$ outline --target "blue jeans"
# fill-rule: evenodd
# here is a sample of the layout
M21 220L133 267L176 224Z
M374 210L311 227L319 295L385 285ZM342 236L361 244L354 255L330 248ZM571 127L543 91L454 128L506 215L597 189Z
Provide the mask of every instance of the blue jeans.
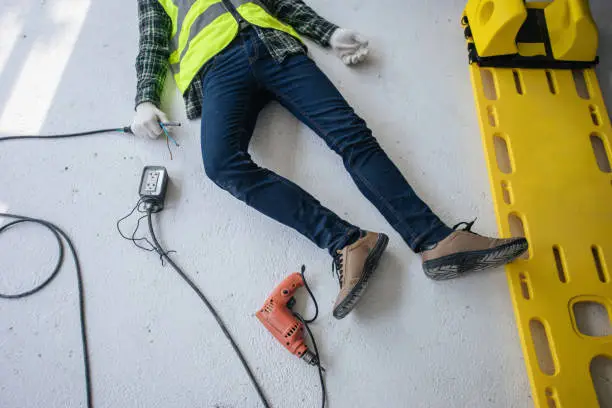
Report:
M371 201L414 251L419 251L425 246L434 244L449 235L451 231L416 194L396 167L381 148L364 121L358 117L336 88L307 55L290 56L281 65L272 58L253 29L242 30L231 45L213 59L203 74L203 108L201 126L201 147L206 174L220 187L264 214L298 231L320 247L328 249L331 254L357 239L360 233L359 228L342 219L297 185L273 172L254 163L247 151L259 112L270 100L276 100L325 140L329 147L342 157L345 167L362 193Z

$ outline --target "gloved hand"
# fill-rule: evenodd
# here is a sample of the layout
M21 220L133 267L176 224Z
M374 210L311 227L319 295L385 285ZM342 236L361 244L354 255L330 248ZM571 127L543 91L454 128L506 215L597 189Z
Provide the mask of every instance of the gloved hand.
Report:
M332 35L329 42L332 48L340 59L347 65L356 64L362 62L367 56L369 51L368 46L368 41L355 31L341 28L337 28Z
M139 137L148 137L151 139L157 139L163 132L162 128L160 127L159 122L168 122L168 119L164 112L159 109L151 102L143 102L136 107L136 112L131 127L132 132Z

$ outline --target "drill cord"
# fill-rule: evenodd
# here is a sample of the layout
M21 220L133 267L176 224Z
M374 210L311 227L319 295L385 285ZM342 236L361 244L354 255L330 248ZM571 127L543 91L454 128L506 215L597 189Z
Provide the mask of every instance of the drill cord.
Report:
M258 395L265 408L271 408L262 390L248 364L244 356L218 313L207 298L194 282L170 257L168 252L162 247L158 241L153 227L152 218L153 211L149 208L147 211L147 218L150 235L155 248L160 255L167 260L170 265L179 275L192 289L203 302L215 319L224 334L230 343L236 354L240 360Z
M317 345L315 339L309 326L309 324L315 321L318 316L319 311L318 304L315 297L308 284L305 277L305 265L302 265L301 274L303 279L304 285L310 296L314 304L315 308L315 312L314 316L310 319L306 319L297 312L293 312L293 315L304 324L313 346L317 364L322 393L322 400L321 407L324 408L326 403L326 389L325 382L323 374L324 369L321 365L320 357Z

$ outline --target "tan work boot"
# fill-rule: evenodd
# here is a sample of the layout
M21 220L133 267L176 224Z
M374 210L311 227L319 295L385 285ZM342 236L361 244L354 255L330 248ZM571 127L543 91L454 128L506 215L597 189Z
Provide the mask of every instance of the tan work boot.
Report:
M498 239L481 236L470 231L474 222L458 224L455 229L462 224L467 225L464 230L455 231L438 243L422 252L423 268L427 277L436 280L443 280L455 278L465 273L499 266L509 263L524 253L528 248L528 244L525 238Z
M367 232L364 236L354 243L349 245L338 251L334 259L334 266L340 285L340 290L333 311L333 315L338 319L344 318L355 306L366 289L368 281L378 264L378 262L388 243L388 238L385 234L379 233Z

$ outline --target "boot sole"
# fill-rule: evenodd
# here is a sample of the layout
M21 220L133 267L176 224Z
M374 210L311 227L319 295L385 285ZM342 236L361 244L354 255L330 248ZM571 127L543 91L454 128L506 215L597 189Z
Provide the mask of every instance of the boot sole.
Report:
M368 286L369 279L377 267L380 259L387 246L389 240L387 235L380 233L375 246L366 259L364 266L364 270L361 279L338 306L334 308L333 315L336 319L342 319L351 312L358 302Z
M486 250L474 251L458 253L427 261L423 263L423 268L427 277L434 280L446 280L456 278L468 272L477 271L496 267L504 265L514 260L524 253L528 248L528 244L526 239L517 239L517 240L498 247Z

